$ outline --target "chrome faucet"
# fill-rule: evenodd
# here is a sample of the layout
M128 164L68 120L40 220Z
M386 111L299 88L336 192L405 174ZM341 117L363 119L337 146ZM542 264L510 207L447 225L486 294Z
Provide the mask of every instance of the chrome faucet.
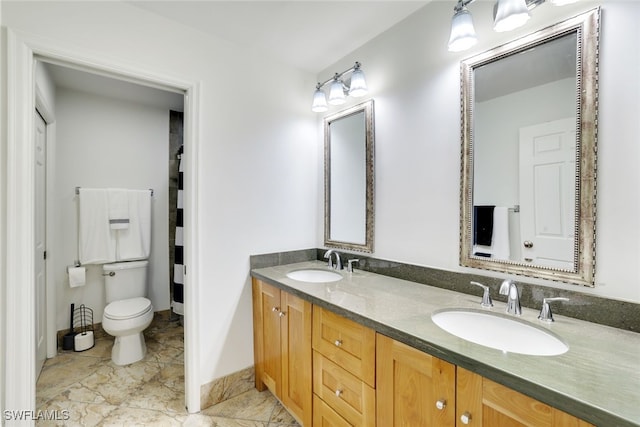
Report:
M477 282L471 280L470 284L473 285L481 287L483 290L483 294L482 299L481 306L487 308L492 307L493 305L492 299L490 295L490 288L487 286Z
M339 253L332 249L329 250L324 253L324 258L329 260L328 261L328 267L333 269L340 270L343 268L341 259ZM331 255L335 255L336 261L335 266L333 263Z
M498 292L502 295L507 295L507 307L506 312L517 316L521 315L522 311L521 308L519 291L514 281L512 280L508 279L503 281Z

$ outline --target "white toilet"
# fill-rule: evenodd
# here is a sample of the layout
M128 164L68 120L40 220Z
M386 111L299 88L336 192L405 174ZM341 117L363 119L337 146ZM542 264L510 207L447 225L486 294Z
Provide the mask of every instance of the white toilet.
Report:
M112 350L112 361L117 365L126 365L143 359L146 353L146 347L142 331L149 326L154 316L153 307L150 300L146 298L146 285L148 260L124 262L103 265L107 306L105 307L102 320L102 326L105 332L116 338Z

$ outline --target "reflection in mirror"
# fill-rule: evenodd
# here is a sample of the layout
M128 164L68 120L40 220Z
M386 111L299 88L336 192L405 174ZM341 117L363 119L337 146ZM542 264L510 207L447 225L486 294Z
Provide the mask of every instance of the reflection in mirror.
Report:
M325 118L324 123L325 145L325 246L346 249L373 252L373 174L374 138L373 101L371 100Z
M595 252L595 166L597 99L597 69L599 8L469 59L462 62L462 121L463 141L462 162L461 265L588 285L593 285Z

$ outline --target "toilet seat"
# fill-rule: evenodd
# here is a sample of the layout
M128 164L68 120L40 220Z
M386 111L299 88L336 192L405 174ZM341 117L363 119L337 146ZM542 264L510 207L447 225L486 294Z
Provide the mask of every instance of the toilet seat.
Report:
M107 305L104 310L104 317L113 320L124 320L139 317L143 315L152 309L151 301L149 299L142 297L128 299L115 301Z

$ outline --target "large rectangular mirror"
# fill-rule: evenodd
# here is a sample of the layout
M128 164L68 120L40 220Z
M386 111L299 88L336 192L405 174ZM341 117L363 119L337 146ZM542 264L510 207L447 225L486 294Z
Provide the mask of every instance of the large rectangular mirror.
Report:
M325 185L325 246L367 252L373 252L374 192L374 132L373 99L325 118L324 125L325 155L324 159Z
M595 183L599 9L596 9L466 60L461 63L462 110L461 248L460 265L593 286L595 267Z

